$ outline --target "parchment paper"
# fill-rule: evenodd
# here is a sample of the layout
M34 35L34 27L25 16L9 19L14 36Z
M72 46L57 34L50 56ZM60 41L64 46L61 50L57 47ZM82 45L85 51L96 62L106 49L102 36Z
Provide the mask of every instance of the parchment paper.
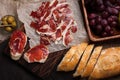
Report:
M27 1L29 0L22 1L22 0L18 3L17 8L17 10L18 16L20 20L20 21L24 23L27 36L30 38L30 47L33 47L39 44L40 40L40 37L33 28L30 27L30 24L32 20L32 17L30 15L31 11L33 11L37 9L40 5L40 4L43 3L41 2L46 0ZM70 45L66 47L65 46L64 47L62 43L58 44L55 44L53 43L48 47L50 52L53 52L65 49L73 45L81 43L83 41L88 40L87 34L84 27L83 20L81 13L79 3L78 5L78 0L67 0L67 1L70 5L70 7L72 10L74 17L74 18L76 21L78 25L78 31L73 35L74 37L74 39Z
M8 15L12 15L17 17L17 9L16 11L17 8L16 1L10 0L0 0L0 20L3 16ZM6 32L1 28L0 29L0 42L1 42L8 38L9 35L10 37L10 33Z

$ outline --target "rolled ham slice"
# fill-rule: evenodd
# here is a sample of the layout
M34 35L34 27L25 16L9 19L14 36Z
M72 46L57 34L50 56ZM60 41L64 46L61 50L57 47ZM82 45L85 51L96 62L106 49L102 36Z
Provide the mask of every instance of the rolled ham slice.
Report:
M11 58L14 60L19 60L22 55L27 42L27 37L25 33L19 30L17 30L13 32L10 38L9 45Z

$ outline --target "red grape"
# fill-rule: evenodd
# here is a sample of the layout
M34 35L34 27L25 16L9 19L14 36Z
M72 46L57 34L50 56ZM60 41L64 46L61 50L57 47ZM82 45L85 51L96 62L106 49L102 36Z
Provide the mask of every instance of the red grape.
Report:
M95 27L96 31L94 31L98 34L100 34L101 33L103 29L101 25L98 25Z
M114 22L111 22L110 26L112 27L116 27L117 26L117 22L113 21Z
M110 13L111 15L112 13L113 12L111 7L107 7L106 11Z
M107 20L109 24L112 22L113 22L113 18L112 17L108 17L108 19Z
M105 11L102 12L102 17L105 18L107 18L109 15L109 13Z
M103 27L107 26L108 23L106 19L102 19L104 20L101 20L101 24Z
M109 34L113 36L115 34L113 30L111 30Z
M96 0L98 6L103 5L103 0Z
M102 32L102 37L104 37L108 36L107 32L103 31L105 32Z
M113 4L109 1L107 0L104 2L106 6L113 7Z
M95 26L96 24L95 19L91 19L93 20L90 20L89 24L90 22L90 26Z
M88 19L92 19L96 18L97 15L94 13L90 13L92 14L88 14Z
M112 8L112 14L117 15L118 15L119 11L115 8Z
M110 14L116 15L120 12L115 8L108 7L107 10Z
M110 33L111 29L111 27L109 25L105 27L105 31L108 33Z
M116 9L120 11L120 6L115 6Z
M98 9L100 11L101 11L105 10L105 6L104 5L100 5Z
M118 17L113 15L111 16L110 17L115 21L119 20L118 19Z
M97 16L96 19L96 23L99 24L101 23L102 17L101 16Z

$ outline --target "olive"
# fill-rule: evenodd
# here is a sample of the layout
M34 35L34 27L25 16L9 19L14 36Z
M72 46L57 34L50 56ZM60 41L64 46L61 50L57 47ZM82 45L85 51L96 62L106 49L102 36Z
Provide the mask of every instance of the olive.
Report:
M1 20L3 21L7 21L8 16L4 16Z
M3 26L4 25L8 25L8 22L6 21L2 21Z
M11 24L14 29L17 25L15 21L11 23Z
M11 27L7 26L6 28L5 26L5 30L8 32L11 32L13 29Z
M7 22L11 24L11 23L15 21L15 18L12 16L8 16L7 21Z

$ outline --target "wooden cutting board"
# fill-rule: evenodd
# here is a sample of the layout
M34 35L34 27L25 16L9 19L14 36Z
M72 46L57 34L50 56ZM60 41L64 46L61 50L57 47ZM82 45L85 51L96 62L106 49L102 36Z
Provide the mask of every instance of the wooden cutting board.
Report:
M23 59L23 55L20 59L21 60L15 61L13 59L14 62L19 64L20 67L21 65L24 69L25 70L39 77L40 77L40 79L42 78L44 80L87 80L87 78L83 78L77 77L78 78L73 78L72 73L73 75L74 71L68 72L60 72L56 71L57 66L66 53L69 49L67 49L53 53L50 53L50 54L46 62L41 64L39 63L28 63ZM8 40L3 44L7 44L6 47L5 52L4 50L4 54L10 58L10 56L8 44L9 40ZM120 75L106 79L101 79L104 80L120 80ZM108 42L108 44L110 43L112 42ZM28 48L27 46L26 49Z
M41 78L45 80L47 79L48 80L48 79L51 80L49 79L54 80L67 80L65 79L72 80L77 80L80 78L73 78L72 76L73 72L60 72L56 71L57 66L65 54L69 49L64 49L66 50L57 51L59 52L50 53L50 55L48 57L47 61L44 63L28 63L23 59L23 55L20 59L20 60L14 62L16 62L22 66L24 67L24 69L32 73ZM5 46L7 46L4 52L4 54L8 56L10 59L10 52L9 54L10 51L8 45ZM9 40L5 41L8 43ZM27 46L26 49L28 48Z

